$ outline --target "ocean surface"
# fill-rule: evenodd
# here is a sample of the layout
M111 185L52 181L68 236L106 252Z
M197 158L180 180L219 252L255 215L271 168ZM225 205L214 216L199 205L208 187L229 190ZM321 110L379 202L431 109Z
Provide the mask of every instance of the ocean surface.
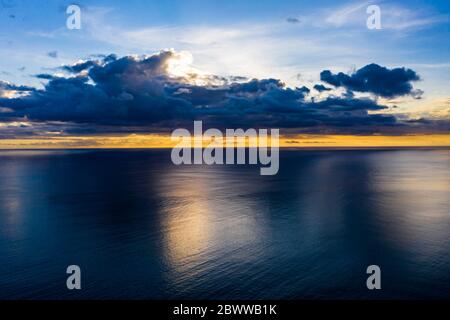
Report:
M0 151L0 299L337 299L379 299L450 298L450 150L371 150L330 151L285 150L280 153L280 172L275 176L259 176L259 166L176 166L171 163L169 150L83 150L77 151ZM66 267L80 265L82 290L69 291L66 287ZM368 265L380 265L382 291L369 291L366 286Z

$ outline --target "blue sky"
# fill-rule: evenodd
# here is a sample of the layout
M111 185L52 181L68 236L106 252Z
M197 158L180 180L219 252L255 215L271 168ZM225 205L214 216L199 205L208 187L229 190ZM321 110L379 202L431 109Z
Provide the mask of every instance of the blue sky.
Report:
M65 30L65 8L72 2L66 1L35 1L1 0L0 38L2 43L0 68L4 71L13 71L16 66L24 66L34 72L43 67L51 67L95 53L142 54L170 47L179 50L192 50L198 66L215 66L216 71L233 73L241 70L248 75L262 73L273 77L272 70L277 74L288 66L289 73L283 72L284 77L292 77L301 72L324 68L348 69L372 62L389 65L424 65L418 67L424 68L450 63L450 5L448 1L381 1L377 2L305 1L241 1L231 0L219 4L215 1L77 1L82 9L83 28L79 31ZM373 2L381 7L383 30L368 30L365 25L367 15L364 9ZM223 64L219 67L216 62L219 49L223 49L221 60L225 62L242 61L232 56L241 54L248 67L242 63L238 66ZM47 52L58 50L58 60L46 59ZM438 76L444 77L448 72L448 69L431 70ZM302 22L289 25L287 18L296 18ZM240 47L249 40L253 49L245 47L247 53ZM263 61L250 61L251 58L262 58ZM251 64L260 69L254 71ZM289 82L293 79L282 79Z
M390 68L403 67L410 68L419 74L421 79L413 87L424 91L422 99L403 96L392 99L377 98L380 103L397 107L383 112L394 113L399 117L447 119L450 115L450 17L450 1L407 1L282 1L270 0L242 1L232 0L223 2L198 0L168 1L78 1L74 3L81 7L82 30L67 30L66 25L66 9L71 1L36 1L0 0L0 80L42 88L46 82L34 76L41 73L56 74L61 72L58 67L71 64L82 59L88 59L97 54L139 55L156 53L164 49L173 49L178 52L187 52L189 68L200 72L222 76L241 76L260 79L271 78L279 79L292 88L305 85L310 88L319 83L321 70L350 73L372 63ZM369 30L366 26L367 15L366 8L373 3L381 8L381 30Z

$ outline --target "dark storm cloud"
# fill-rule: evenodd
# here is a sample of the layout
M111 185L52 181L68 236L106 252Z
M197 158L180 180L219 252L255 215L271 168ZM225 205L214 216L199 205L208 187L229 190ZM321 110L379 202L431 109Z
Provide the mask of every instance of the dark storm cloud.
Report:
M196 85L191 80L201 80L201 75L189 74L184 77L171 76L168 70L170 60L176 58L177 53L170 51L163 51L158 54L142 57L129 56L119 57L112 55L100 57L61 67L68 75L59 77L40 73L37 77L47 82L42 90L2 83L6 90L26 91L27 94L14 98L0 98L0 107L6 108L10 112L0 113L0 121L9 121L19 119L38 122L79 124L84 132L106 130L120 132L132 129L144 128L150 131L168 131L185 123L190 123L194 120L203 120L205 126L212 126L221 128L248 127L307 128L321 128L328 132L335 131L353 132L362 127L366 129L399 126L395 117L391 115L371 114L370 111L381 111L387 108L368 98L362 99L354 98L350 91L342 96L330 96L320 101L315 101L309 98L310 90L306 87L290 88L277 79L254 79L250 80L240 77L228 78L209 76L210 84ZM327 79L337 85L343 85L333 80L335 76L331 74ZM384 92L391 92L383 84L379 84L379 88L383 88ZM398 83L392 91L399 92ZM387 79L388 83L393 83L392 79ZM375 85L371 82L370 86L374 89Z
M98 61L89 60L87 61L81 62L71 65L67 65L62 67L63 70L68 72L71 73L79 73L83 71L87 70L94 66L98 64Z
M35 78L46 80L51 80L57 77L54 76L49 74L38 74L34 76L37 77Z
M419 76L414 70L403 68L398 68L390 69L374 64L369 64L350 75L345 74L341 72L337 74L333 74L330 70L325 70L321 72L320 77L321 80L336 87L343 87L352 91L365 92L372 93L379 96L387 98L391 98L408 95L417 96L418 91L414 90L411 82L420 80Z
M307 95L309 94L311 90L305 86L300 87L302 88L298 88L298 90L306 95Z
M333 89L323 86L325 85L320 84L316 84L314 87L314 89L318 91L319 92L330 91Z
M0 80L0 93L4 91L20 91L18 92L34 91L35 89L35 88L27 86L19 85L15 85L5 81Z

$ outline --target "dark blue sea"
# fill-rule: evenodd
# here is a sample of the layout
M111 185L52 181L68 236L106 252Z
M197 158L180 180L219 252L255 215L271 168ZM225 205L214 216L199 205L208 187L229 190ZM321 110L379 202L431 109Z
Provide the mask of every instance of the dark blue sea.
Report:
M281 151L280 170L277 176L259 176L259 166L176 166L171 163L169 150L81 150L77 151L0 151L0 299L383 299L450 298L450 150L296 150ZM70 265L80 265L82 290L69 291L66 287L66 268ZM366 286L368 265L378 265L381 269L381 291L369 291Z

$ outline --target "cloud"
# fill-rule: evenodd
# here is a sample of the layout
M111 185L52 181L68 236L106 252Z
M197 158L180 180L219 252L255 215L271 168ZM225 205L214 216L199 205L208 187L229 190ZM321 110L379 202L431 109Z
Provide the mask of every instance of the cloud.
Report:
M436 25L448 23L450 20L449 15L437 14L433 12L429 12L425 7L420 10L407 8L394 5L381 5L382 13L382 24L383 28L399 31L412 29L415 30L425 28L429 28Z
M52 58L56 58L58 57L58 53L55 49L54 51L51 51L47 53L48 56Z
M0 80L0 90L8 90L27 91L33 91L34 89L34 88L26 86L18 85L13 84L6 81L4 81Z
M299 70L305 75L315 73L322 67L322 60L328 61L333 60L335 64L343 67L356 62L364 63L371 54L379 49L370 50L367 46L361 46L354 40L344 43L335 32L339 31L334 28L326 32L314 28L309 32L299 32L298 26L309 26L307 19L302 16L299 25L277 20L251 21L237 21L233 23L219 24L155 25L150 25L138 28L116 23L111 24L111 17L117 14L114 10L106 8L91 9L83 17L83 28L90 38L101 43L105 43L117 52L127 53L131 51L142 54L153 52L162 48L175 48L191 52L196 58L195 65L203 70L217 74L227 75L230 69L235 73L248 77L264 78L271 77L282 79L291 85L298 85L295 76ZM118 21L121 15L117 15Z
M301 20L297 18L293 17L290 17L285 20L289 23L296 24L297 24L301 22Z
M323 86L325 85L320 84L316 84L315 86L314 84L314 89L318 91L319 92L330 91L333 89Z
M84 61L79 61L71 65L66 65L62 67L62 70L72 73L79 73L83 71L87 70L94 66L98 64L100 62L93 60L88 60ZM110 57L106 57L105 56L104 61L108 61L108 59L110 59L114 60L116 56L112 55Z
M366 15L361 14L361 10L365 10L365 8L370 4L366 1L354 3L337 8L334 8L332 12L326 17L325 22L338 27L342 26L347 23L353 20L355 15L359 13L360 16L365 17Z
M194 120L203 120L205 127L234 128L264 127L331 132L375 132L386 128L404 126L392 115L382 113L389 108L369 98L356 98L348 92L341 96L331 94L316 100L307 87L288 87L278 79L248 79L241 77L223 77L195 72L192 68L184 65L182 60L190 56L170 50L151 55L138 56L132 55L119 57L112 55L81 61L61 68L66 74L51 75L39 73L38 78L48 81L42 90L0 82L2 90L15 90L27 93L16 97L0 98L0 106L9 112L0 113L0 122L27 120L31 122L44 123L56 122L69 124L74 131L78 123L82 131L101 132L145 131L167 132L183 125L189 125ZM387 95L411 92L397 74L406 73L408 79L417 77L413 70L397 69L390 70L378 66L382 71L373 79L370 64L367 72L356 72L353 76L335 75L325 71L325 81L336 86L346 86L350 90L373 91ZM374 80L382 75L387 76L385 85ZM361 81L367 73L371 75L369 81ZM315 89L323 89L318 84Z
M392 98L400 96L410 95L416 97L420 91L415 91L411 83L420 80L419 75L414 70L403 68L398 68L390 69L374 64L369 64L350 75L342 73L334 74L329 70L325 70L320 73L320 80L336 87L343 87L353 91L373 93L374 94L386 98Z
M449 16L440 14L423 7L419 10L398 5L381 2L377 4L380 8L382 25L382 29L394 31L395 32L420 29L425 28L429 28L435 25L449 23ZM370 1L359 1L332 8L321 14L316 14L315 20L336 27L346 27L350 26L365 27L368 15L366 11L367 7L374 3Z

